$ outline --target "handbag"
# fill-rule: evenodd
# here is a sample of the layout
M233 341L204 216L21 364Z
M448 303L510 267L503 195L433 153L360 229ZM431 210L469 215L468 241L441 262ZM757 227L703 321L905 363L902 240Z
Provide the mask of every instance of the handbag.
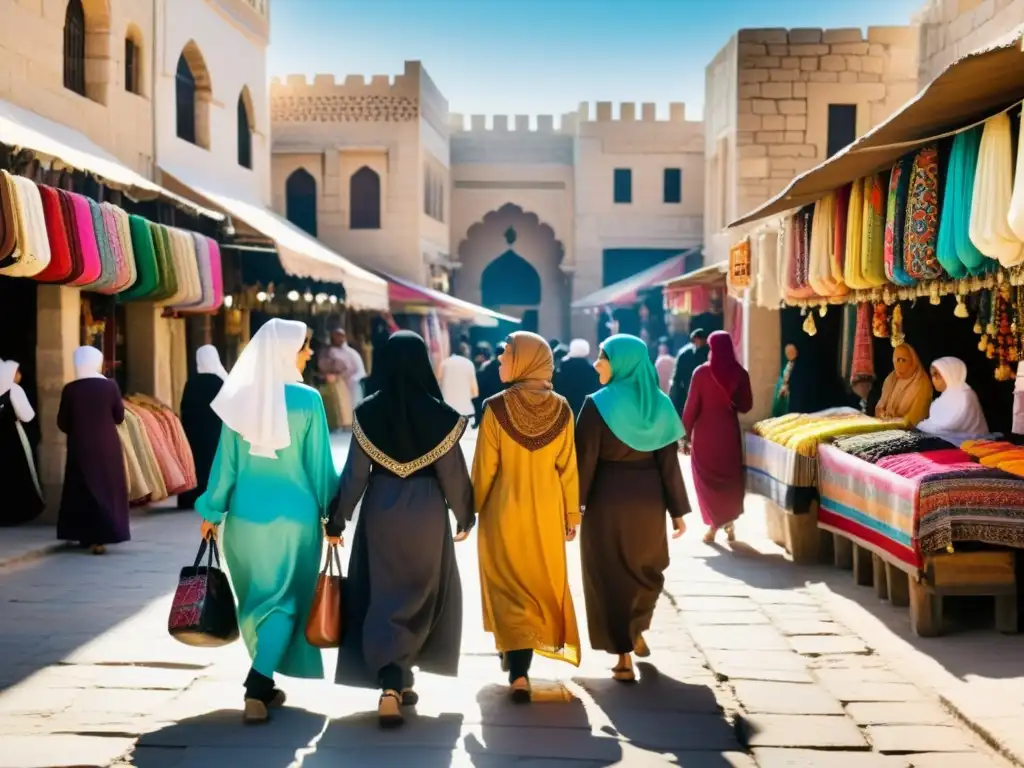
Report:
M204 539L192 566L187 566L181 569L178 586L173 598L168 621L168 630L171 636L184 644L197 647L218 647L226 645L238 638L239 630L234 595L226 575L220 568L219 554L216 539ZM200 565L205 553L207 557L205 565Z
M319 576L305 631L305 636L308 643L318 649L337 648L340 644L342 625L342 605L343 575L337 545L328 545L326 560Z

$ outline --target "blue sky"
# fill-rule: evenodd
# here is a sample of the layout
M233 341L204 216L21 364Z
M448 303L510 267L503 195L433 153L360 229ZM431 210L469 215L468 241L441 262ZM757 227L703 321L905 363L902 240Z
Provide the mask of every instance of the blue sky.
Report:
M686 101L688 116L702 115L705 65L739 27L861 27L907 23L924 0L608 0L273 0L269 71L273 76L295 73L400 74L405 59L421 59L455 112L491 114L559 114L575 109L580 101L655 101L663 117L669 101Z

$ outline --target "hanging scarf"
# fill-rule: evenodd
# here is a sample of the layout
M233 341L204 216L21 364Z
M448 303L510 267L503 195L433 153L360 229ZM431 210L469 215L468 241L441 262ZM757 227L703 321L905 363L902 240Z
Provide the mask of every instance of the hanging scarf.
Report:
M856 304L846 304L843 308L842 334L840 352L840 376L842 380L849 381L852 369L854 347L858 309Z
M6 267L15 262L18 251L18 226L16 214L15 194L11 177L6 171L0 169L0 268Z
M836 297L845 295L849 292L844 282L833 279L833 268L835 241L835 230L837 197L835 193L828 193L815 204L811 226L809 280L811 286L819 296Z
M909 356L910 360L907 371L901 376L895 368L884 381L880 399L876 407L877 418L906 419L913 427L926 416L933 392L929 375L922 365L916 351L908 344L904 343L896 347L893 352L894 364L901 355Z
M59 191L43 185L38 185L41 198L48 239L51 247L51 260L47 268L34 277L36 281L48 283L63 283L70 279L74 271L74 267Z
M931 280L941 277L942 271L936 256L936 251L939 221L939 177L938 146L932 145L920 149L914 157L910 175L910 183L905 218L903 264L907 275L916 280Z
M81 251L81 255L83 267L82 274L70 284L77 287L86 286L95 283L102 276L102 263L89 199L76 193L69 193L74 213L72 221L75 231L68 236L75 238Z
M467 420L444 402L425 342L419 335L409 331L401 331L387 338L382 359L381 388L356 407L353 425L353 437L373 461L399 477L406 477L432 464L457 446L467 426Z
M223 381L228 380L228 373L222 363L219 352L215 346L211 345L203 345L197 350L196 355L197 373L202 374L210 374L215 375Z
M862 224L863 228L861 262L861 278L872 287L880 287L886 285L884 248L885 244L886 181L882 175L874 174L864 179L863 214Z
M872 288L871 284L864 279L862 263L863 255L864 220L865 207L864 186L867 179L857 181L852 184L847 211L844 271L843 275L845 284L853 289L862 290Z
M563 430L572 417L572 410L565 399L554 393L552 385L554 362L552 350L547 341L536 334L519 330L508 337L505 355L508 360L509 376L507 389L486 401L502 428L516 443L530 451L536 451L550 444Z
M133 285L127 289L119 296L119 300L126 301L146 299L155 293L159 286L160 280L160 268L156 253L156 248L151 225L146 219L136 215L129 215L129 224L137 274L137 278Z
M1011 227L1008 219L1012 196L1012 143L1011 122L1008 114L1002 113L986 120L980 146L972 198L970 226L970 239L981 253L1008 268L1022 261L1022 245Z
M51 259L51 251L48 238L41 196L35 183L29 179L19 176L11 176L16 223L18 235L17 251L20 255L11 265L0 269L0 274L11 277L32 278L45 270Z
M684 436L683 427L671 399L660 389L657 372L651 362L647 345L635 336L620 334L611 336L600 347L611 365L612 375L610 382L591 397L606 424L616 437L633 450L644 452L654 451L676 442Z
M778 251L779 239L777 231L766 230L761 232L754 238L755 250L755 266L757 273L756 291L755 295L757 306L767 309L777 310L784 300L784 295L781 290L780 277L778 270Z
M937 248L937 257L940 264L951 277L959 280L968 274L977 275L984 271L987 260L970 239L970 224L974 183L983 127L977 126L961 133L954 138L948 165L942 205Z
M988 425L976 393L967 383L967 367L962 361L954 357L942 357L932 362L931 367L937 370L946 384L946 389L931 403L928 418L916 425L920 431L941 436L950 436L962 442L959 438L966 439L989 433Z
M88 201L100 259L101 271L99 278L92 283L82 287L83 289L100 293L106 293L116 284L117 278L116 272L117 268L115 259L111 245L111 239L99 204L92 200Z
M913 158L905 155L891 170L886 216L885 243L885 271L887 279L900 286L911 286L915 281L905 272L903 259L907 201L912 170Z
M849 381L853 388L863 384L874 382L875 378L873 359L872 324L873 314L872 305L866 301L857 305L856 325L854 337L853 354Z
M834 243L832 248L831 267L832 280L839 284L847 285L844 281L844 268L846 257L847 218L849 213L849 201L851 189L851 185L847 184L837 190L834 209L834 220L833 231Z
M58 198L60 202L61 213L65 229L65 239L68 245L72 266L71 272L66 279L65 284L74 285L82 278L86 270L86 266L81 243L78 237L78 230L75 217L75 202L72 194L63 190L57 190Z

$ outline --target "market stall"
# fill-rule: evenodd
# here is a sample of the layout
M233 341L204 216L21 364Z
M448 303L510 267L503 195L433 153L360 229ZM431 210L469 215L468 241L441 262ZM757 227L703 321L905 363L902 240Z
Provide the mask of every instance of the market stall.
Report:
M1019 122L1024 88L1020 28L998 43L957 60L896 114L822 164L796 178L780 195L730 226L766 219L767 226L744 239L750 288L785 312L799 313L804 336L814 338L822 321L840 323L835 358L828 360L867 413L854 433L821 423L820 414L791 413L780 418L818 422L814 452L808 451L779 418L760 423L748 441L748 478L793 518L802 517L795 494L780 493L779 488L810 488L810 470L795 456L815 457L818 504L811 504L836 565L852 568L859 584L874 584L879 595L911 606L914 628L921 634L936 634L942 630L942 599L953 594L994 596L998 629L1017 631L1015 559L1024 542L1024 479L1012 471L1016 458L995 466L969 451L975 440L1010 433L1014 370L1024 351L1024 146ZM944 435L937 445L915 427L927 417L932 396L928 366L941 357L956 357L964 366L967 386L981 401L977 434ZM767 228L777 233L773 249L763 241ZM778 385L784 387L792 367L787 365ZM772 483L755 479L768 472Z

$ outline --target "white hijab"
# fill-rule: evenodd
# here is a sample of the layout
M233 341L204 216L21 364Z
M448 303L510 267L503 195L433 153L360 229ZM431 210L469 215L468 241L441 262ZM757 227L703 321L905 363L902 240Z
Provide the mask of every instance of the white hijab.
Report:
M28 400L27 396L22 387L14 381L20 366L17 362L0 360L0 397L8 393L10 394L10 401L16 417L20 422L25 423L31 422L36 416L35 412Z
M285 384L302 381L296 365L296 357L305 343L307 328L304 323L274 318L259 329L244 350L211 407L224 423L250 444L250 455L277 460L277 452L291 445L286 405Z
M89 346L83 346L76 349L73 355L73 363L75 374L75 380L98 378L105 378L102 373L103 362L104 362L103 354L99 349Z
M1018 363L1017 372L1015 383L1014 400L1012 414L1012 432L1015 434L1024 434L1024 362Z
M988 425L976 394L966 381L968 370L962 361L954 357L942 357L932 362L932 367L938 370L946 384L946 389L932 402L928 418L918 424L918 429L932 434L955 437L957 442L962 437L989 434Z
M226 382L228 378L228 373L222 364L218 350L212 345L204 345L197 350L196 354L197 372L200 374L214 374Z
M590 352L590 345L586 340L579 338L571 340L567 357L570 358L580 358L584 359L589 358Z

